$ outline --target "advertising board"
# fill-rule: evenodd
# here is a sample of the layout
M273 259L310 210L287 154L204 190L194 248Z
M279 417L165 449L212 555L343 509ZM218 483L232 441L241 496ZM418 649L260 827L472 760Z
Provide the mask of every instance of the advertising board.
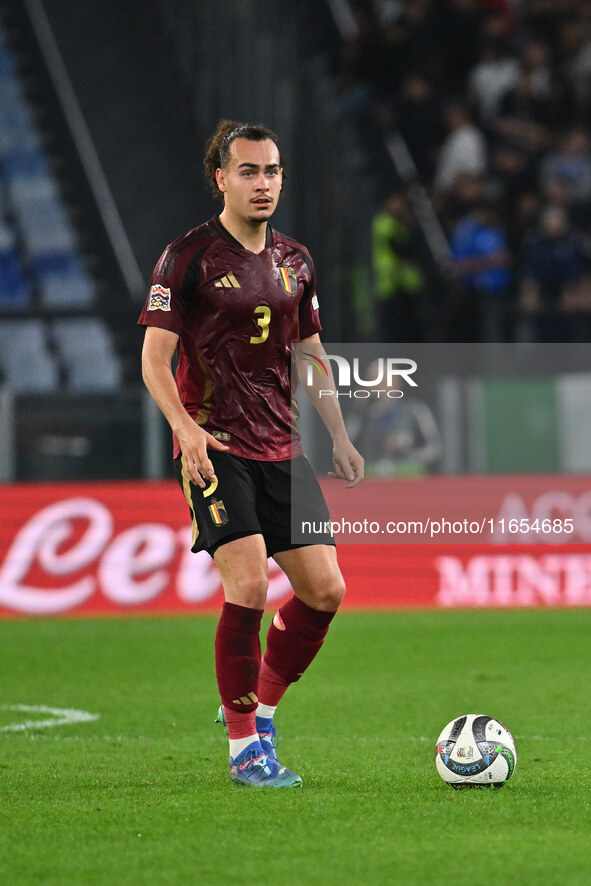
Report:
M389 503L396 502L396 521L402 524L401 502L427 501L433 521L448 513L452 519L452 531L417 538L416 526L392 534L392 540L373 542L370 534L357 544L336 532L340 563L347 582L346 608L591 606L591 477L544 476L479 478L438 477L411 480L367 481L354 491L345 491L334 481L322 481L333 513L339 519L338 499L352 492L358 495L357 513L367 512L378 525L388 518ZM217 612L223 598L219 574L207 553L191 554L188 511L174 481L52 484L23 484L0 487L0 617L195 612ZM462 522L462 498L474 509L476 496L485 532L453 534L453 521ZM272 610L291 593L287 579L271 559L268 605Z

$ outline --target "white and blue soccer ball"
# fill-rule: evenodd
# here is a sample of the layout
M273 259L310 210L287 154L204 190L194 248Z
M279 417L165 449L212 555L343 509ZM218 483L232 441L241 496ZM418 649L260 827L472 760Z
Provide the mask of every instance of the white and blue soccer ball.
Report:
M491 787L500 788L514 774L517 757L515 743L509 730L497 720L489 716L478 714L468 714L456 718L446 725L437 740L435 761L437 770L442 779L455 789L471 787Z

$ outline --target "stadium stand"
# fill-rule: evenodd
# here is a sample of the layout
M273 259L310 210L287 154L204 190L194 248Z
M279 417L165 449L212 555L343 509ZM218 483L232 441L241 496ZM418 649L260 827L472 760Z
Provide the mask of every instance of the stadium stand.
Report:
M200 166L203 143L222 117L262 120L280 133L288 177L275 225L306 243L316 262L325 341L588 341L591 330L591 0L300 0L251 0L247 3L188 4L182 0L105 0L100 4L73 4L67 0L0 1L0 383L23 400L36 391L81 403L103 394L105 429L113 414L113 402L133 388L138 396L141 335L135 325L147 280L164 245L218 208L203 186ZM43 10L136 261L135 284L130 286L114 252L119 237L109 235L82 159L90 160L72 135L29 12ZM42 463L31 438L27 472Z
M38 319L0 321L0 366L11 389L15 394L50 392L57 390L59 383L59 373L57 361L49 349L44 322Z
M0 222L0 309L18 309L26 307L30 303L31 293L31 288L28 280L24 273L15 233L12 226L5 220L3 212Z
M51 328L51 337L65 363L67 374L67 388L74 391L95 390L107 391L119 389L122 381L122 370L113 346L112 336L102 318L101 317L70 318L53 321Z
M24 80L4 27L0 23L0 366L6 383L15 394L58 390L64 376L68 387L89 390L115 389L121 382L121 367L108 326L98 318L86 325L74 319L50 340L50 318L63 312L92 310L96 303L97 282L89 271L70 209L65 200L33 107L27 95ZM73 347L89 352L86 361L73 358ZM96 328L102 331L101 346L97 345ZM64 329L77 340L69 342Z
M587 0L565 0L559 4L540 0L364 0L329 2L340 39L326 30L323 44L331 49L331 62L340 112L354 125L377 184L380 205L388 194L404 191L422 229L416 234L430 246L423 266L433 293L424 331L428 340L486 340L502 327L510 340L588 341L591 334L591 200L589 189L591 162L591 3ZM547 238L546 247L556 256L566 248L576 249L582 260L565 270L558 257L544 269L554 284L533 299L529 273L529 245L539 219L549 207L560 207L566 215L566 229ZM430 243L433 225L440 224L451 247L469 224L474 236L462 254L452 254L450 267L444 267ZM487 288L487 272L503 267L513 284L502 296L502 312ZM390 149L400 139L409 149L401 164ZM485 213L496 219L487 226L480 222ZM427 195L433 212L425 212ZM501 245L491 251L491 241Z

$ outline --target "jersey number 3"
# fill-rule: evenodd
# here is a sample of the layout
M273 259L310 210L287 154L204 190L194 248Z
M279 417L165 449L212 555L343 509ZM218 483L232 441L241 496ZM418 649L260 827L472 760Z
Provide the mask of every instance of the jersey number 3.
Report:
M269 333L269 326L271 319L271 309L266 305L259 305L254 310L254 314L258 316L257 324L261 330L261 334L257 336L250 336L250 344L261 344L267 340Z

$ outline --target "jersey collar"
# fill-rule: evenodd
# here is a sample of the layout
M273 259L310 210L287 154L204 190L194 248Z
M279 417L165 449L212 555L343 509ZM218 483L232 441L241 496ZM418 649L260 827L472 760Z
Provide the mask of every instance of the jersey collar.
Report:
M244 251L248 251L236 238L231 235L220 221L219 216L215 216L211 221L221 236L230 243ZM265 249L273 245L273 230L270 224L267 223Z

